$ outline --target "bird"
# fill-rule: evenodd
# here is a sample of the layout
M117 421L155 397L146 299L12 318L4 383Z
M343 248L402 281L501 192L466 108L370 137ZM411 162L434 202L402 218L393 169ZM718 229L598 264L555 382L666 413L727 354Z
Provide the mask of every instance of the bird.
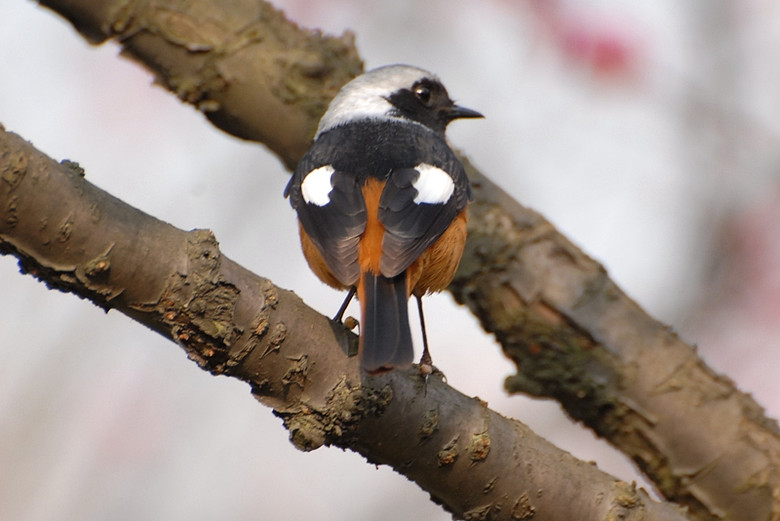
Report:
M480 112L455 104L437 75L411 65L393 64L370 70L348 82L334 97L320 121L312 145L303 156L284 191L298 217L301 246L309 267L323 283L349 292L334 320L339 321L355 293L361 308L358 355L361 369L370 375L411 366L414 356L407 304L412 295L416 296L424 344L420 371L433 371L422 310L422 296L445 289L453 278L463 253L466 236L467 208L474 195L464 167L446 141L445 129L455 119L484 117Z

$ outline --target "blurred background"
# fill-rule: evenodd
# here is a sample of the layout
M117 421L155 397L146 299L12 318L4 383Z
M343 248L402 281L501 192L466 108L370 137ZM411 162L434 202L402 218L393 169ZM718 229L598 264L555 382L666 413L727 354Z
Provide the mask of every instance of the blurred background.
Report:
M485 120L454 123L448 133L451 141L519 201L541 212L588 253L603 263L620 286L656 317L672 325L718 371L726 373L776 417L780 412L780 230L780 4L764 0L656 0L554 0L389 2L284 0L275 3L302 25L338 34L351 29L368 68L405 61L438 73L456 101L485 113ZM367 465L361 456L326 447L306 455L293 449L279 420L253 399L246 384L201 372L177 346L114 312L106 314L88 302L47 289L31 277L18 275L15 258L0 258L0 520L262 519L266 518L338 520L450 519L421 489L390 470ZM79 161L91 182L144 211L183 229L212 228L227 256L299 295L322 313L333 314L343 296L323 286L307 269L298 245L295 216L281 195L288 177L280 163L261 146L237 140L211 127L199 113L151 83L151 75L118 55L114 44L91 48L63 19L31 2L0 2L0 122L53 158ZM501 380L513 370L468 312L445 294L429 299L426 306L433 357L453 386L526 423L559 446L625 480L639 479L625 458L564 417L554 402L504 396ZM269 228L278 230L272 255L263 250Z

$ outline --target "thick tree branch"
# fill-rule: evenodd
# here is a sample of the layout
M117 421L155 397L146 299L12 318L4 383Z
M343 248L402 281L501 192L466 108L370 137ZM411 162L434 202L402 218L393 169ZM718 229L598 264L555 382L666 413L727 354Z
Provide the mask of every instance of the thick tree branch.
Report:
M463 519L569 519L573 509L581 520L623 519L684 520L673 507L651 500L645 492L621 482L549 444L520 423L500 416L479 400L464 396L434 376L422 393L422 382L416 370L392 372L377 378L360 374L356 361L343 353L356 336L305 305L292 293L276 287L268 280L252 274L223 256L213 235L207 231L184 232L138 211L88 183L75 163L59 165L16 136L0 130L0 252L18 256L22 269L62 291L73 292L107 309L119 310L183 346L190 358L212 373L229 375L248 382L257 398L283 419L296 446L307 451L330 443L362 453L369 461L387 464L419 484L447 509Z
M643 311L610 281L602 267L583 254L539 215L517 203L472 168L477 198L470 223L470 239L461 269L452 287L457 299L467 304L518 363L519 373L507 383L511 389L557 398L574 418L580 419L636 461L665 495L689 506L698 519L780 519L780 438L777 427L751 398L737 391L732 382L712 372L685 343ZM129 54L156 73L159 82L205 112L209 118L226 131L265 143L290 167L306 147L318 116L335 90L361 67L349 38L334 40L297 28L265 3L250 0L226 3L209 1L183 2L168 0L129 3L106 0L46 0L45 4L67 17L80 32L96 42L115 37Z

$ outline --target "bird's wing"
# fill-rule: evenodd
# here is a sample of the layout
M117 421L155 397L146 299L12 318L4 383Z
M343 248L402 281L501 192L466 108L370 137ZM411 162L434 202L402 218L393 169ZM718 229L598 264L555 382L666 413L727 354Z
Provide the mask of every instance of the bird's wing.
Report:
M321 253L325 261L337 279L347 286L355 285L359 277L358 250L360 237L366 226L366 210L359 184L355 176L343 171L336 170L330 165L316 166L318 164L305 157L299 165L285 191L285 195L290 197L291 204L296 211L303 228Z
M444 233L458 214L465 209L472 196L470 186L463 168L452 152L448 150L449 154L436 166L424 163L412 168L394 170L389 176L380 200L379 219L385 229L380 266L383 275L393 277L406 269L430 246Z

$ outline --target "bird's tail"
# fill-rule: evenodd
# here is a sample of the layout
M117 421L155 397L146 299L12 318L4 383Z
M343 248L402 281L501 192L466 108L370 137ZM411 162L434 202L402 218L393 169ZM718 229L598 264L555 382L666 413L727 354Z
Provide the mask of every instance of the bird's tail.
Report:
M362 369L369 373L377 373L404 366L409 366L413 360L413 349L408 314L408 302L406 272L401 273L392 279L366 271L362 273L358 286L358 295L361 305L362 319L360 325L360 336L359 353Z

